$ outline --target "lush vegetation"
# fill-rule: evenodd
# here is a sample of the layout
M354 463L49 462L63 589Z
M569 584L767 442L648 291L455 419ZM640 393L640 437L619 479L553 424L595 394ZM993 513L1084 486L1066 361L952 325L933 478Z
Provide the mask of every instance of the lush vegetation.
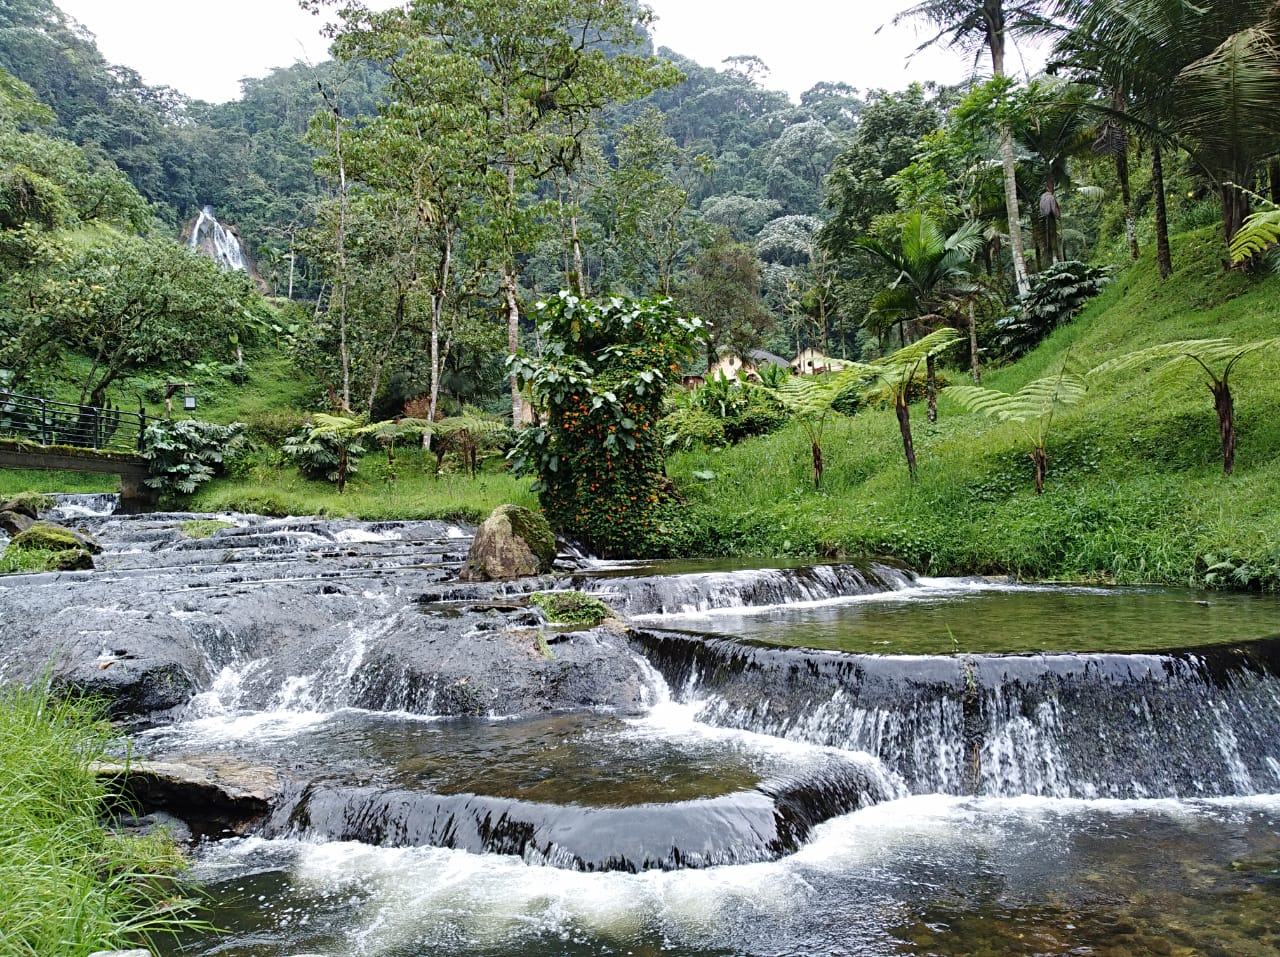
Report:
M1275 330L1248 311L1274 299L1272 281L1260 277L1275 239L1280 123L1273 105L1280 83L1271 4L1117 0L914 4L897 18L928 24L936 41L983 54L991 79L860 93L837 83L818 84L795 103L763 87L764 63L744 55L711 70L648 43L649 11L625 0L420 2L380 13L307 0L334 18L335 62L246 81L241 101L210 107L111 66L50 0L13 0L0 14L0 379L43 396L141 407L155 420L176 388L198 397L202 423L152 426L153 486L184 507L341 515L481 517L503 500L533 505L534 492L501 465L523 424L515 458L536 474L538 499L557 528L606 554L890 552L928 569L1275 584L1265 502L1273 454L1262 382L1276 360ZM257 285L171 242L206 202L240 226L258 260ZM1048 36L1053 75L1020 80L1004 69L1010 37ZM764 364L751 382L711 377L688 392L663 387L726 361ZM828 377L788 379L763 349L806 359ZM698 349L677 321L697 314L704 337ZM1202 474L1205 436L1216 447L1217 474Z
M94 951L134 947L181 927L190 913L179 879L185 862L172 841L165 835L138 836L118 832L103 824L112 820L110 793L91 765L107 754L115 735L91 703L54 697L43 683L31 688L0 686L0 913L3 917L4 954L84 957Z
M1211 228L1181 238L1170 280L1161 281L1153 253L1120 277L1073 322L1058 329L1025 360L984 377L985 385L1013 394L1039 380L1055 382L1064 365L1084 377L1088 392L1057 408L1045 444L1044 493L1035 494L1036 462L1031 454L1039 420L1001 422L941 397L939 421L915 429L920 478L912 484L897 452L897 422L888 411L869 408L829 424L823 444L825 466L822 490L813 491L808 435L800 425L723 450L708 448L674 454L669 469L690 498L689 554L794 555L892 555L930 573L1010 573L1030 578L1185 583L1280 590L1280 525L1274 503L1280 500L1280 400L1272 384L1280 368L1280 354L1255 350L1234 367L1239 437L1234 472L1225 477L1217 418L1209 392L1199 378L1157 356L1115 375L1104 362L1208 328L1239 342L1259 340L1271 330L1280 300L1280 280L1223 272L1213 254L1221 240Z

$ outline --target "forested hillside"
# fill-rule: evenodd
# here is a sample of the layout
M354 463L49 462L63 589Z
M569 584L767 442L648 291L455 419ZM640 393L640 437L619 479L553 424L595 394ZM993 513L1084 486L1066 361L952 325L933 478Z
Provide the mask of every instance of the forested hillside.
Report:
M1194 7L1171 0L1048 0L1011 7L924 2L900 15L977 58L973 81L953 88L918 82L900 90L856 90L836 81L817 84L796 102L768 88L766 65L749 55L706 67L649 42L649 11L631 0L423 1L383 13L312 4L334 20L332 60L244 81L241 99L216 106L144 84L128 66L106 63L89 35L48 0L11 0L0 9L0 373L11 388L84 402L159 408L167 380L194 383L211 419L244 419L258 448L350 441L370 423L529 419L526 404L548 411L538 384L566 374L588 390L603 361L534 330L539 304L568 289L579 301L671 296L682 313L700 316L702 342L673 364L688 381L724 361L749 367L738 379L669 394L653 453L725 446L824 413L847 415L882 401L904 413L910 403L1034 353L1038 344L1142 256L1165 283L1188 247L1244 287L1263 282L1280 193L1280 69L1272 7L1260 1ZM181 247L196 215L209 205L255 258L260 286ZM1018 80L1004 68L1016 38L1033 34L1053 45L1046 75ZM770 365L807 356L804 371L854 369L810 394ZM605 429L649 449L639 421L619 405ZM1160 343L1148 330L1112 344L1107 358ZM521 350L543 365L509 377L504 358ZM302 416L327 410L349 425L318 432ZM886 387L884 371L914 355L906 380ZM1178 337L1209 340L1220 331L1184 322ZM1163 300L1172 314L1213 304ZM555 444L555 423L531 431ZM815 485L823 470L813 441Z

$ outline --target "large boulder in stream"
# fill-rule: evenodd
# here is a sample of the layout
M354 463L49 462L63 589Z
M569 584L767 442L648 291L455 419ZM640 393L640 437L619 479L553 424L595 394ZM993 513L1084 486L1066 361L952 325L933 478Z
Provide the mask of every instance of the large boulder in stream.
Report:
M505 505L497 508L478 529L460 577L464 581L487 581L506 580L543 574L549 570L556 557L555 538L545 518L540 514L519 506Z

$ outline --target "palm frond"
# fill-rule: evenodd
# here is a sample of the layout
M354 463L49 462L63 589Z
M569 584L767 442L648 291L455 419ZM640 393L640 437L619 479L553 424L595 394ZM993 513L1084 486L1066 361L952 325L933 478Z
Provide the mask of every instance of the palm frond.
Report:
M1224 338L1174 341L1153 346L1115 358L1090 370L1089 375L1102 375L1129 370L1155 364L1168 364L1184 360L1194 361L1204 365L1208 363L1224 361L1233 362L1246 354L1261 349L1270 349L1280 346L1280 338L1242 342Z
M1242 226L1233 238L1230 245L1230 252L1233 263L1238 264L1265 252L1271 247L1280 242L1280 207L1256 211L1246 218Z
M362 417L341 416L324 413L314 413L310 416L314 433L336 435L354 433L362 427Z

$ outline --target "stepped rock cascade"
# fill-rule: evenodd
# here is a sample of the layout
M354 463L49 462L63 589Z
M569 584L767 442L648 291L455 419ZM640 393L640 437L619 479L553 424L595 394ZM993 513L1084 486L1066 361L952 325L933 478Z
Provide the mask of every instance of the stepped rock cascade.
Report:
M598 596L617 611L629 617L685 614L718 609L781 605L884 592L909 587L915 580L910 572L884 564L823 564L784 568L739 569L731 571L705 571L695 570L645 574L643 569L611 569L591 574L574 575L569 586Z
M603 564L572 555L546 575L510 582L459 582L472 528L447 521L368 522L176 513L114 516L111 497L60 497L57 516L90 532L104 548L95 571L0 577L0 680L30 680L50 668L55 685L102 693L134 733L130 754L157 767L240 768L274 782L259 807L195 848L196 876L213 896L210 917L228 936L192 932L156 954L367 957L583 957L607 953L738 955L1120 954L1220 953L1264 957L1280 952L1280 639L1275 598L1169 590L1030 587L995 579L927 579L890 566L843 563L767 568L711 563ZM595 593L625 618L592 628L551 625L529 594L569 588Z
M187 241L189 248L197 250L217 262L224 271L233 271L250 272L248 259L237 235L217 219L211 206L206 205L201 209L192 226Z
M649 659L684 699L699 703L699 719L711 724L875 755L913 793L975 794L1006 797L1033 795L1066 798L1208 797L1280 792L1280 638L1258 641L1242 647L1213 647L1168 654L1082 654L920 657L839 654L751 646L735 641L645 630L637 634Z

